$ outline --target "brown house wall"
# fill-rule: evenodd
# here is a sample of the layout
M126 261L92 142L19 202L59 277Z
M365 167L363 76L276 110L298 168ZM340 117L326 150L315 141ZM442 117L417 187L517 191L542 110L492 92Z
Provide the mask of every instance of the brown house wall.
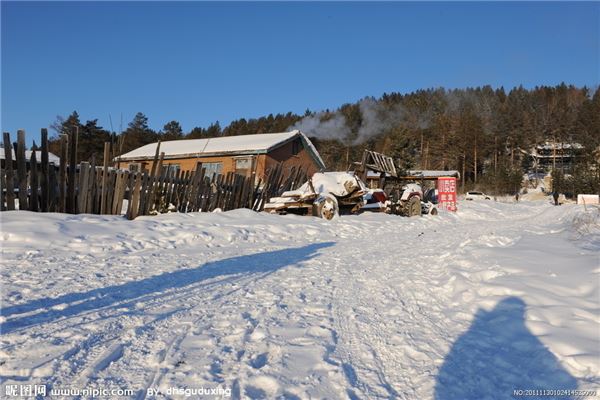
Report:
M313 159L305 148L300 144L298 144L300 151L295 155L293 155L293 142L290 142L268 153L266 159L266 170L274 166L279 162L283 162L284 168L288 168L301 166L303 168L308 167L308 174L311 175L314 173L319 171L319 167L315 163Z
M207 163L215 163L219 162L222 163L222 173L226 174L230 172L235 172L235 158L252 157L260 160L265 158L265 155L261 154L262 155L237 156L236 157L230 156L195 157L193 158L181 158L167 159L163 160L163 166L177 164L179 164L181 171L194 171L198 162ZM143 165L144 169L150 171L152 168L153 160L133 160L129 161L118 162L117 167L127 169L131 163L139 163ZM262 164L264 167L264 161L258 163L257 167ZM258 167L257 169L257 175L259 172Z

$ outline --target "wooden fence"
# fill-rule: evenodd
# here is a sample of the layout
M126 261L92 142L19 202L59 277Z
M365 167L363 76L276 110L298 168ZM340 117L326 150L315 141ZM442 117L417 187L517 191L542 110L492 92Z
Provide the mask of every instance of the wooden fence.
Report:
M169 211L188 212L211 212L218 208L224 211L239 208L248 208L260 212L269 198L280 195L283 191L295 189L307 180L306 170L294 167L287 169L280 164L269 170L264 179L255 179L254 173L249 177L230 173L223 175L206 175L206 171L198 161L195 171L183 171L170 169L162 166L164 153L159 153L160 145L158 146L151 171L138 172L111 168L110 143L105 143L103 163L100 167L94 161L77 163L76 157L78 131L74 128L70 135L61 135L60 165L55 165L49 161L47 129L41 129L41 149L33 144L30 158L26 159L24 131L18 131L17 142L11 145L10 133L5 132L3 139L5 159L0 172L1 194L0 210L26 210L40 212L52 212L102 214L121 214L125 200L128 200L126 215L129 220L141 215L150 215ZM39 152L41 160L36 160Z

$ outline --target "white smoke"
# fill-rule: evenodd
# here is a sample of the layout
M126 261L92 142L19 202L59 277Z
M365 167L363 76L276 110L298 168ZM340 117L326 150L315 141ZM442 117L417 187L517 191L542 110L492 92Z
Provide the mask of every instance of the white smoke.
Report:
M371 97L366 97L358 102L358 105L361 117L361 122L360 126L356 132L352 132L344 115L338 111L331 113L321 112L307 116L289 128L291 130L296 129L300 130L309 136L319 139L335 139L347 144L359 144L388 131L394 127L407 122L407 111L400 105L396 105L390 108Z
M319 139L333 139L343 141L347 141L350 134L350 130L346 122L346 118L341 113L337 112L333 113L332 115L325 112L319 112L305 117L287 130L292 130L296 129L301 131L311 137L315 137Z

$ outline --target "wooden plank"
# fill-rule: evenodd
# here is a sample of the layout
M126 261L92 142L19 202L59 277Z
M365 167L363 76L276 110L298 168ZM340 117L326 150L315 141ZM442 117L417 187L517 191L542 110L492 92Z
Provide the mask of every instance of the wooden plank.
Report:
M227 189L227 199L223 210L231 210L233 207L234 188L235 184L236 174L232 172L231 175Z
M101 191L101 197L100 214L107 214L107 199L109 171L110 149L110 145L109 141L104 143L103 166L102 182Z
M117 171L116 183L115 187L114 198L111 213L114 215L120 215L121 213L124 196L125 192L126 184L128 177L128 171Z
M261 186L264 186L264 182L262 177L259 177L259 178L255 185L254 184L254 188L252 196L252 209L255 211L260 211L261 193Z
M187 188L189 183L190 175L190 171L185 171L183 175L182 182L180 188L178 192L179 201L178 210L181 212L185 212L186 202L186 196L185 196Z
M126 198L128 199L128 203L127 207L126 216L129 219L132 213L132 197L134 189L135 183L135 173L131 171L130 170L125 197Z
M239 175L234 173L231 191L231 196L229 204L229 210L237 208L237 204L236 203L239 190Z
M66 213L66 198L67 176L68 154L68 136L63 134L61 137L61 141L59 173L59 197L57 211L62 213Z
M6 183L6 198L7 210L15 210L14 180L13 160L12 156L13 150L11 145L10 132L3 132L3 141L5 156Z
M86 197L86 202L85 206L86 212L91 214L95 214L95 193L97 176L96 172L95 159L92 155L92 157L89 168L88 180L86 189L88 193Z
M141 184L141 188L139 198L139 204L138 208L137 215L145 215L144 210L145 212L145 205L148 199L147 192L149 176L147 171L145 171L143 175L143 178Z
M6 177L4 168L0 168L0 211L6 211L5 198L6 196L4 188L6 188Z
M75 213L83 213L81 202L81 197L84 196L82 184L82 182L84 174L80 165L77 166L76 179L77 184L76 189L76 196Z
M186 196L187 192L187 189L189 185L191 172L189 171L185 171L183 175L183 177L182 182L180 186L180 190L178 192L179 204L177 208L179 212L185 212L187 205L187 200Z
M204 200L206 189L210 184L210 179L207 178L206 173L206 168L202 167L204 168L201 168L201 178L200 185L198 190L198 194L196 206L196 211L200 212L201 210L202 212L202 204Z
M222 195L218 206L222 211L226 211L226 207L228 202L231 183L232 177L232 173L228 172L225 177L223 183L221 190L222 190Z
M109 171L108 184L107 194L106 201L106 205L105 214L112 214L112 208L116 183L116 172L113 168Z
M226 201L223 208L223 211L231 210L233 208L234 192L235 188L236 178L237 175L235 173L231 173L231 175L227 188L227 196Z
M234 198L235 198L233 207L236 209L241 208L242 194L243 196L244 189L245 177L241 175L237 175L238 179L237 180L236 189Z
M209 178L206 174L206 170L207 169L203 168L203 174L204 174L202 191L199 206L199 211L204 212L208 211L208 208L210 204L210 200L212 192L212 182L214 178Z
M111 201L111 207L108 211L109 214L114 215L117 213L117 207L118 209L117 202L118 204L119 193L121 189L123 177L122 171L115 171L115 183L113 193L113 197Z
M211 212L218 208L222 198L224 194L222 188L224 176L222 174L218 174L214 182L212 197L209 211Z
M38 164L36 155L37 147L33 141L32 150L30 160L30 170L29 174L30 178L30 185L29 183L31 193L29 199L29 210L35 212L39 211L39 201L38 203L39 187Z
M145 208L145 214L149 214L152 209L156 207L155 200L159 186L160 180L161 171L165 153L161 151L158 161L156 161L156 156L154 161L151 175L152 179L152 184L150 188L150 196ZM160 144L160 140L157 147L157 154Z
M180 190L181 178L183 175L183 171L179 170L175 170L173 176L173 182L171 190L170 203L176 208L174 209L178 209L179 205L178 192Z
M58 203L59 199L58 188L57 169L54 163L50 163L49 168L49 189L48 208L48 212L58 212Z
M154 197L154 208L159 213L166 211L162 208L167 208L169 204L166 204L166 193L168 174L169 169L161 165L161 167L158 173L160 173L156 190Z
M202 163L198 161L196 168L198 172L197 184L196 185L195 190L193 194L193 211L195 212L199 211L200 207L202 193L205 186L205 178L204 180L206 169L202 167Z
M90 213L90 210L88 208L88 200L89 192L88 188L89 186L90 170L90 166L88 162L82 162L79 168L80 172L79 177L80 177L79 182L77 202L78 212L81 213Z
M122 186L120 194L119 193L118 203L116 207L116 215L121 215L123 209L123 205L127 188L127 185L129 181L129 177L130 173L129 171L122 171Z
M96 181L97 177L96 174L95 155L92 155L89 171L87 190L88 192L86 205L85 207L88 213L92 214L96 214L95 205L95 198L96 194L95 190L97 185L96 186Z
M253 204L254 184L254 177L250 176L247 180L247 191L245 199L245 207L249 209L253 209Z
M138 214L139 207L140 193L143 175L139 172L135 172L135 185L131 196L130 205L130 212L127 217L128 219L132 220L136 218Z
M190 212L192 208L192 194L197 177L198 173L196 170L192 170L194 171L190 171L189 182L186 188L184 196L185 202L184 208L183 212Z
M174 179L176 171L172 170L169 170L167 167L167 172L166 176L167 176L165 183L164 193L165 199L165 204L167 208L171 203L172 195L173 191Z
M249 184L250 178L248 177L243 177L242 184L242 188L240 198L239 208L248 208L248 194L250 190L249 188Z
M18 130L17 139L17 148L16 152L17 169L18 185L19 191L18 195L19 201L19 210L24 210L28 209L28 199L27 195L28 191L27 184L27 175L25 151L25 131L21 130Z
M202 185L203 175L203 170L201 162L197 162L194 172L192 183L189 192L189 197L188 202L189 200L188 212L195 212L197 209L197 201L198 193Z
M49 165L48 142L48 132L46 128L41 128L41 179L40 183L41 193L41 212L48 212L49 186Z
M157 145L153 162L150 175L151 176L153 177L156 176L157 167L158 167L157 163L159 158L160 150L160 143L161 145L160 139L157 143ZM163 155L164 158L164 153L162 153ZM160 171L160 170L161 169L157 170Z
M76 158L78 135L78 127L73 127L69 139L69 163L68 167L67 188L66 203L67 213L75 213L75 190L76 182L75 178L76 176L77 156Z

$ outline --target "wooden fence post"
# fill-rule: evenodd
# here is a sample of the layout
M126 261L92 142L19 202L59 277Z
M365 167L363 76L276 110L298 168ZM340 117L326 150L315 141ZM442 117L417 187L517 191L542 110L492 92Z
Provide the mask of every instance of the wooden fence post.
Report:
M15 210L14 182L13 159L12 157L13 151L11 144L9 132L3 132L3 141L5 156L6 183L6 196L7 210Z
M38 183L39 181L38 177L37 164L37 159L36 155L37 147L33 141L33 143L30 160L30 188L31 192L29 200L29 210L36 212L38 211L38 193L39 187Z
M27 183L27 171L26 167L25 144L25 130L18 130L17 137L17 149L16 153L17 167L17 172L19 192L18 196L19 200L19 210L24 210L28 209L28 199L27 194L28 190Z
M69 138L68 135L62 134L61 137L61 150L59 170L59 196L58 211L62 213L67 213L66 204L66 186L67 176L68 154L68 142Z
M110 143L105 141L104 146L103 169L102 183L101 192L101 199L100 214L106 214L107 193L108 173L110 149Z
M40 184L41 190L41 212L48 212L49 192L49 166L48 143L48 132L46 128L41 128L41 180Z
M78 127L72 127L71 134L69 141L69 166L68 171L67 194L67 213L75 213L76 211L75 194L76 196L76 181L75 179L77 163L76 157L78 136Z

